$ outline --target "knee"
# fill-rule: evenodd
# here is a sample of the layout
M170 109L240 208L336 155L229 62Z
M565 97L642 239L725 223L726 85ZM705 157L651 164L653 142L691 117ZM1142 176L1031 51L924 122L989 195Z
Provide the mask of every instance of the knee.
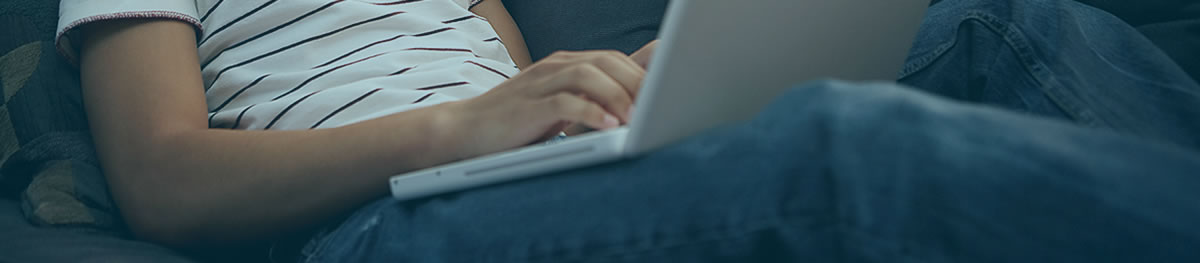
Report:
M943 24L957 24L967 20L975 20L988 25L1001 32L1015 29L1042 32L1050 36L1059 35L1053 30L1076 30L1085 29L1074 25L1086 20L1088 24L1097 23L1106 24L1124 24L1120 19L1104 11L1074 0L957 0L955 1L942 1L930 7L927 12L926 24L932 23Z
M809 129L816 128L839 129L869 125L873 126L900 121L935 109L943 101L935 99L930 95L893 83L876 82L872 83L856 83L828 80L822 80L798 85L786 91L764 110L755 121L757 125L788 129ZM777 127L783 125L789 127Z

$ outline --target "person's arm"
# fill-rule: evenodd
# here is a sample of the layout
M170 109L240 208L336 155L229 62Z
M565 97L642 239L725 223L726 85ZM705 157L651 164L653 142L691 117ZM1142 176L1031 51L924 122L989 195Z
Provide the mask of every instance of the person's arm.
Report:
M229 241L253 241L317 222L371 199L381 197L387 190L386 178L397 173L446 162L456 158L451 152L437 149L451 144L450 118L437 106L338 128L303 131L239 131L209 128L193 28L188 24L164 20L123 20L96 24L85 28L86 38L81 54L81 70L85 103L97 147L112 193L131 229L139 236L177 246L186 246Z
M565 122L585 123L593 127L613 127L628 116L627 110L644 74L634 61L618 52L566 52L552 55L479 97L407 111L338 128L297 131L246 131L209 128L193 27L173 20L126 20L92 23L82 28L84 37L80 58L84 100L97 150L113 196L126 222L138 237L177 247L228 246L263 240L322 221L386 194L388 176L461 159L500 151L532 143Z
M507 49L510 56L519 68L525 69L532 64L531 58L523 36L513 19L503 4L501 0L485 0L471 9L472 12L487 19L497 33Z

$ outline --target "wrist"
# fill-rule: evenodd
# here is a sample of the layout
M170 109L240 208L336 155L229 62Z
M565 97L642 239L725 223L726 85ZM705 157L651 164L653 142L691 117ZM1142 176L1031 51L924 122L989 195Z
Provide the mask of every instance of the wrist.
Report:
M428 123L429 145L430 149L444 153L444 162L450 162L460 160L473 155L471 138L475 137L469 132L474 130L473 128L475 113L468 108L468 100L444 103L426 108L431 111Z
M468 154L464 149L464 132L469 130L467 117L456 101L398 113L379 118L331 129L328 131L336 134L332 137L343 138L343 143L363 147L355 150L369 160L376 160L369 163L385 166L389 174L398 174L430 167L461 159Z

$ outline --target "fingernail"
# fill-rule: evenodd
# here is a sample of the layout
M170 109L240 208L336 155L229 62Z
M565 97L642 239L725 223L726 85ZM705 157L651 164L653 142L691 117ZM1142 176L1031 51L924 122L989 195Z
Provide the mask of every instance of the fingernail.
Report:
M604 128L609 128L618 127L620 124L619 120L615 117L610 114L605 114L603 121L605 126L607 126Z

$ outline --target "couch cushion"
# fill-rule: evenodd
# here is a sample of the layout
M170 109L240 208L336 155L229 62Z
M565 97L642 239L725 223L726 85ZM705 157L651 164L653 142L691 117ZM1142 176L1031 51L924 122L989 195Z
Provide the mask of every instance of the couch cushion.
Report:
M30 225L21 213L18 204L12 200L0 199L0 231L6 235L0 240L0 262L81 262L86 261L103 262L192 262L191 260L163 247L143 242L132 241L100 232L73 229L43 228Z
M668 0L504 0L505 5L524 35L532 58L536 61L558 50L616 49L627 53L631 53L657 37L660 23Z
M532 56L535 61L557 50L614 49L631 52L656 37L668 0L506 0L505 4L524 34ZM1195 79L1200 80L1200 47L1200 23L1200 0L1145 0L1139 1L1117 0L1077 0L1112 13L1135 26L1169 55Z

